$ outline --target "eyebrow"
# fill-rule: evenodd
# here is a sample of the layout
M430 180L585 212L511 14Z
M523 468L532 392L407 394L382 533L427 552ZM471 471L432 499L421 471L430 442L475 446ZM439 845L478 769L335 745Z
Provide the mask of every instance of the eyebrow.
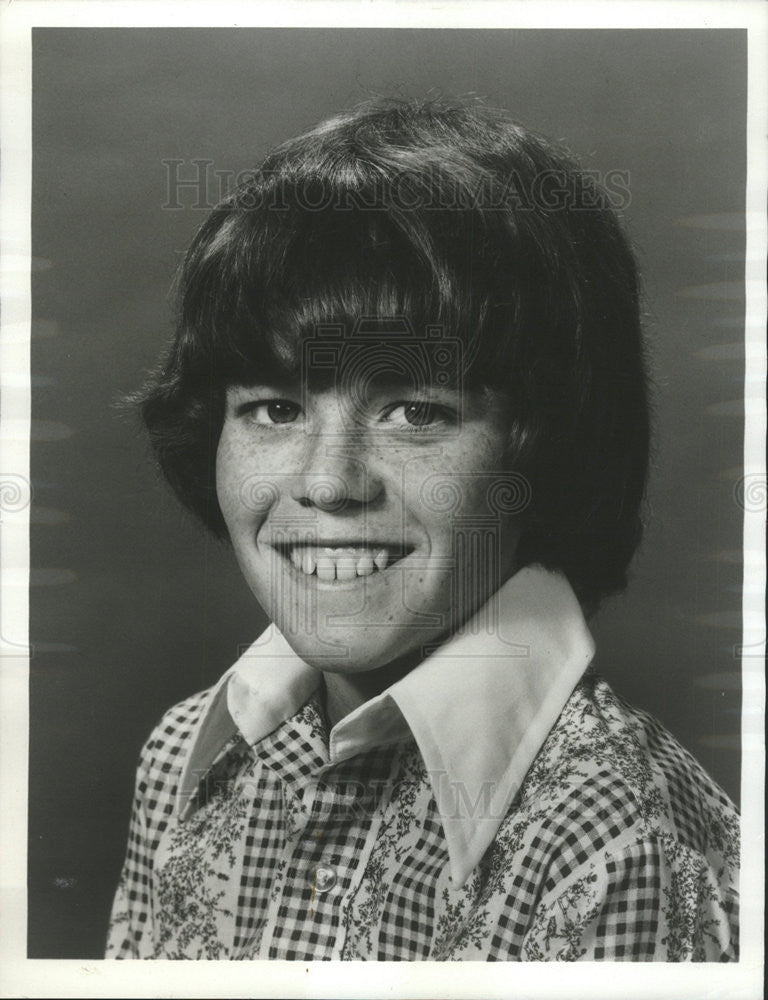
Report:
M334 372L307 379L288 376L250 380L231 383L227 388L234 391L253 392L261 389L298 395L304 392L348 391L348 386L366 384L375 392L398 391L420 392L431 391L455 394L459 392L471 396L485 395L487 391L483 388L462 386L457 382L439 383L433 380L393 375L372 376L365 379L350 379L347 383L337 384L337 376Z
M290 392L300 391L303 383L301 379L288 376L278 376L259 379L257 378L231 382L227 387L227 392L234 391L253 392L261 389Z

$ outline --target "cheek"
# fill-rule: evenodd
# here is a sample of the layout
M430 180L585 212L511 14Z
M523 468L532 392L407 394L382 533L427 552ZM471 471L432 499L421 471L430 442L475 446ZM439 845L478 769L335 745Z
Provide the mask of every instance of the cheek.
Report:
M465 571L473 564L481 560L507 576L513 563L520 530L519 508L525 499L518 483L519 477L507 467L504 454L505 435L478 435L458 439L450 449L446 447L440 457L426 461L417 458L409 465L405 500L408 510L421 524L430 537L432 550L450 561L459 558Z
M223 433L219 443L216 461L216 486L218 502L231 535L238 525L246 522L250 523L268 509L271 492L265 497L263 477L259 478L258 471L259 465L252 449L246 448L234 435Z
M228 527L237 510L238 504L237 500L240 490L241 478L231 442L227 434L223 431L219 443L216 458L216 489L218 502Z
M510 472L505 460L503 444L495 438L473 434L455 441L436 452L412 455L404 465L401 479L406 502L411 511L423 510L423 519L444 530L448 529L454 520L475 516L487 517L498 513L497 499L510 485L514 474Z

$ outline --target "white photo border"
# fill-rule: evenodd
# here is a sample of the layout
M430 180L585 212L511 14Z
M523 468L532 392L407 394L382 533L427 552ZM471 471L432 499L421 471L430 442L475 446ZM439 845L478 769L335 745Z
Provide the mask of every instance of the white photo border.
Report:
M2 297L0 483L4 498L18 491L19 502L3 505L0 562L2 569L2 616L0 620L0 948L0 994L4 997L302 996L307 997L469 997L667 998L750 1000L762 994L764 850L764 734L755 735L755 718L764 719L765 690L760 649L765 643L765 358L768 157L765 143L768 52L768 8L757 0L716 2L591 0L497 2L493 0L373 2L308 0L278 3L127 0L19 0L0 9L2 34L2 161L0 293ZM763 498L744 511L742 778L742 960L732 965L681 966L627 963L576 963L566 971L558 965L498 964L377 963L374 976L360 963L261 963L257 973L248 964L220 962L149 962L27 960L26 955L26 819L27 815L29 502L30 375L29 366L31 234L31 35L33 27L143 27L170 25L175 27L220 26L471 28L655 28L746 29L748 33L748 143L745 348L747 361L744 471Z

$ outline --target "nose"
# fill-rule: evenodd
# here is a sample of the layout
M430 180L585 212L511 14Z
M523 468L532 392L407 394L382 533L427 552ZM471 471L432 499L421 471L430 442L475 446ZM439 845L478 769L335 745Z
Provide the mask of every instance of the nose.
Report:
M299 468L292 478L290 493L293 499L305 508L314 508L329 513L344 511L353 508L368 505L383 492L383 484L381 478L374 474L366 446L364 434L334 430L307 435L306 445Z

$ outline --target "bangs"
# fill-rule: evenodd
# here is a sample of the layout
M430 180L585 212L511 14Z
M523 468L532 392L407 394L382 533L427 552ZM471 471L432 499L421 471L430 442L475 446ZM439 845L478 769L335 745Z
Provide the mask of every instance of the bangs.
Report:
M226 385L290 376L317 382L331 378L340 360L382 375L405 373L421 381L450 385L497 383L508 368L522 313L519 290L532 282L514 280L531 266L499 255L503 221L469 209L438 208L406 212L389 205L364 208L349 204L349 194L361 200L361 189L336 188L331 204L313 211L305 206L307 191L294 177L290 189L283 183L278 201L261 190L259 206L248 205L248 191L241 191L214 213L191 246L182 275L180 328L184 330L188 354L184 362Z

